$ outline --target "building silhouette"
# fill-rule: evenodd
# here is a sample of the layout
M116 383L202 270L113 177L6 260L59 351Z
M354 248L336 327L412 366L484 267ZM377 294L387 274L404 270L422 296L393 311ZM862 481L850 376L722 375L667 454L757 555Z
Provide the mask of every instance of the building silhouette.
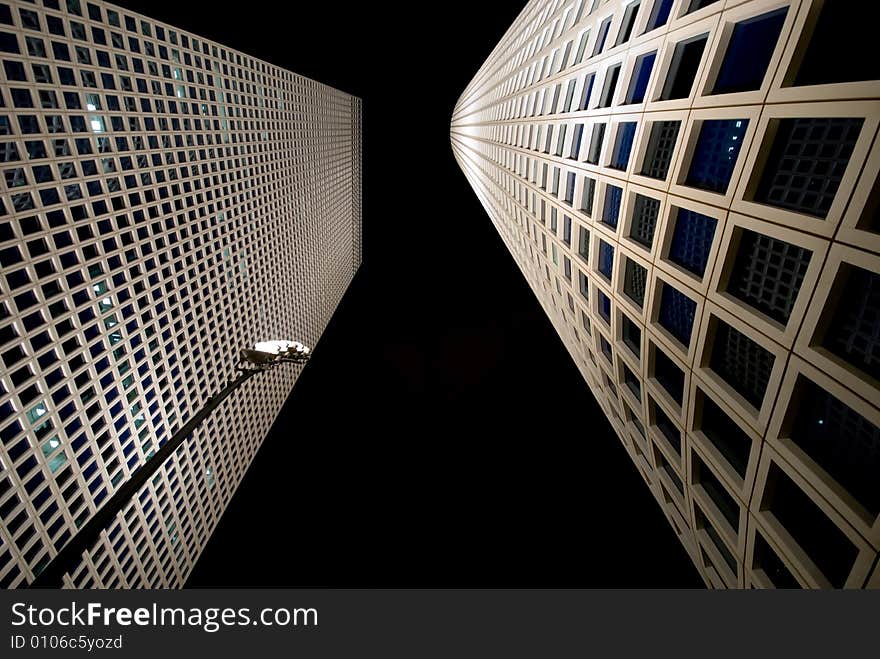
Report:
M450 124L454 155L629 454L706 583L712 587L880 587L877 553L880 546L880 191L879 183L880 62L871 48L872 28L847 3L809 0L531 0L460 96ZM590 441L588 419L584 435L572 441ZM584 465L593 474L602 465Z
M0 158L3 168L0 227L0 587L25 587L128 476L140 467L232 376L239 349L260 340L283 338L316 344L361 261L361 105L358 99L203 38L103 2L86 0L0 1ZM298 376L299 366L268 371L236 392L195 432L130 503L64 583L74 587L178 587L183 584Z

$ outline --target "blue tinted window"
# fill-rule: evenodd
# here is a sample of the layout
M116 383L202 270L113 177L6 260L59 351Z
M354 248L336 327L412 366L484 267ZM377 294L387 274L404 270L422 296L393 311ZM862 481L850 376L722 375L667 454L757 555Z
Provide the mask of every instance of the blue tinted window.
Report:
M612 276L614 254L614 250L613 246L600 240L599 251L599 270L606 278L610 280Z
M595 79L595 73L592 73L587 76L585 80L581 102L579 105L578 109L583 110L587 109L593 86Z
M598 310L600 315L609 325L611 321L611 301L609 297L599 290L598 295Z
M593 55L594 56L600 53L604 47L608 34L611 23L613 17L609 16L602 23L599 28L599 31L596 43L594 48Z
M609 167L620 170L626 170L628 164L636 130L637 122L625 122L618 125L617 138Z
M654 5L646 28L646 32L653 30L666 24L669 18L673 2L673 0L657 0Z
M602 220L604 223L616 229L622 200L622 188L609 184L606 188L605 202Z
M701 278L704 274L716 228L717 222L715 218L701 214L691 210L680 208L678 212L668 257L670 261L677 264Z
M756 90L761 87L785 20L789 8L785 7L738 23L734 28L712 94L720 94Z
M660 325L685 346L689 346L696 309L696 302L668 284L663 283L658 321Z
M637 60L635 64L629 90L628 90L626 103L640 103L644 101L645 96L656 57L656 52L641 55Z
M706 120L702 124L686 181L686 185L722 194L726 193L748 124L748 119L731 119L729 120Z

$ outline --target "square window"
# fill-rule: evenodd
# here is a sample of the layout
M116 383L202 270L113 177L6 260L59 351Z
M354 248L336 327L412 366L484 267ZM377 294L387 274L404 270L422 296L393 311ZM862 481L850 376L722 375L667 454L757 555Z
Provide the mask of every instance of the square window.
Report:
M834 199L861 131L864 120L860 118L797 118L780 120L755 196L758 202L822 218L826 217Z
M614 255L614 247L604 241L600 240L599 243L599 259L598 270L606 279L611 280L612 274Z
M724 94L756 90L760 89L766 75L772 55L777 45L788 11L788 6L739 22L734 27L720 69L712 90L712 94Z
M646 33L663 26L668 22L673 3L673 0L655 0L645 31Z
M613 101L621 69L621 65L618 64L611 67L607 71L601 96L598 108L605 108L610 107Z
M647 270L636 262L631 259L626 259L625 264L623 288L624 293L639 309L643 308L645 292L647 285Z
M702 122L685 183L686 185L725 195L731 179L749 122L746 118L725 120L706 120Z
M708 38L708 32L691 38L676 44L669 69L660 98L660 100L670 100L686 98L690 95L702 58Z
M787 323L798 296L799 290L810 263L812 251L750 230L742 230L737 253L727 286L728 292L783 325Z
M789 406L791 429L789 433L790 439L849 492L874 517L880 516L880 490L877 486L877 474L880 469L880 428L812 381L801 375L795 387L795 393Z
M641 340L642 333L638 325L632 321L627 315L621 315L621 329L622 341L630 350L636 358L640 358Z
M775 464L771 463L760 507L770 513L787 532L835 588L843 588L859 554L858 549L846 536L792 479Z
M800 45L804 53L793 84L799 86L880 80L880 59L873 57L854 56L851 48L841 47L841 35L845 35L846 41L851 44L872 44L876 38L876 28L873 20L857 20L851 11L852 5L840 2L826 1L821 4L821 8L814 28L811 33L804 35L805 41Z
M696 302L669 284L663 282L658 317L658 323L665 329L687 349L690 342L696 311Z
M647 249L652 250L653 239L659 214L660 201L637 193L633 205L633 214L630 229L630 238Z
M747 471L752 442L748 435L710 398L698 389L698 399L699 419L697 428L721 454L727 462L741 478L745 478Z
M682 407L684 394L685 375L681 368L661 350L655 346L654 351L654 363L653 376L661 386L678 405Z
M844 266L840 272L833 288L832 299L836 298L837 304L826 313L827 327L821 345L838 357L876 380L880 380L880 275L855 266Z
M715 335L711 350L710 369L736 391L750 404L758 410L762 406L776 358L773 354L741 332L720 320L716 320L717 324Z
M623 190L618 186L608 184L606 187L605 201L602 214L602 222L607 225L616 229L618 222L619 215L623 196Z
M644 101L653 68L656 58L656 51L638 56L634 65L631 79L625 102L629 104L641 103Z
M641 175L658 180L665 180L674 154L674 149L681 125L681 121L660 121L651 124L651 130Z
M714 238L717 222L715 218L684 208L679 208L675 220L675 225L669 250L668 259L701 279L704 276Z
M618 125L617 136L609 167L613 169L624 171L627 169L635 135L637 126L637 122L623 122Z

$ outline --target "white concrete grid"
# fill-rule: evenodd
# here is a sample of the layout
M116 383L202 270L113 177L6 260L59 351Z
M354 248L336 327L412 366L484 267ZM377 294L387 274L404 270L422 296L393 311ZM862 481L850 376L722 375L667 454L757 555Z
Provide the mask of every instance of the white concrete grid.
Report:
M876 68L844 54L829 71L817 71L812 53L843 6L817 0L531 0L459 98L452 118L451 139L457 160L611 423L709 587L863 587L878 584L880 441L880 228L876 219L878 200L880 89ZM712 136L728 156L711 159Z
M0 58L3 62L0 116L0 156L3 168L0 236L0 586L25 586L87 518L231 377L238 349L261 339L293 338L315 346L361 261L361 107L359 99L199 37L103 2L3 0L0 4ZM77 587L180 587L187 577L297 377L300 367L283 367L256 378L227 400L141 491L65 583Z

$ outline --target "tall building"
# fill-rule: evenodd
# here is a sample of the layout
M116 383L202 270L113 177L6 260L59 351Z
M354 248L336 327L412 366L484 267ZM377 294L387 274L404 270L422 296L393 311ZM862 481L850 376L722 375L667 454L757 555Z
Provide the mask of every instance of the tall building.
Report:
M95 511L232 377L239 349L265 339L293 339L315 345L361 261L361 105L358 99L203 38L97 0L1 0L0 5L0 158L3 168L0 231L0 587L26 586ZM298 376L299 367L283 366L248 381L209 418L140 491L64 583L76 587L178 587L183 584Z
M880 189L880 63L873 49L873 24L849 3L817 0L531 0L460 96L452 117L451 136L454 155L620 439L708 586L714 587L878 587L880 535ZM585 465L585 473L603 477L601 465Z

